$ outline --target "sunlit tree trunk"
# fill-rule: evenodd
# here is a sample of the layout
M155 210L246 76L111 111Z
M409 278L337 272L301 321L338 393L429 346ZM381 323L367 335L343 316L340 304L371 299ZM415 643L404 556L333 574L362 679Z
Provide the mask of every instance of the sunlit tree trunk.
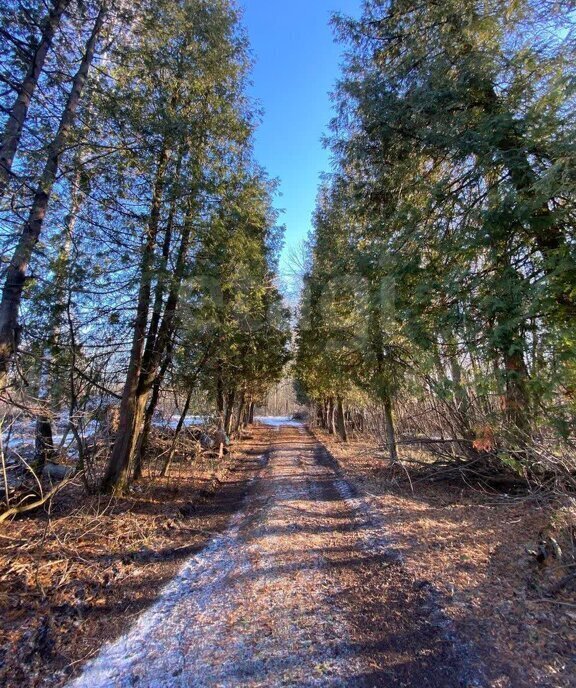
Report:
M318 402L315 409L316 413L316 421L320 427L324 427L324 423L323 404Z
M339 396L337 397L336 414L336 424L338 431L338 433L343 441L346 442L348 441L348 437L346 427L345 417L342 398Z
M245 403L245 391L243 390L240 395L237 411L236 421L234 430L234 434L238 435L242 425L243 421L243 415Z
M236 396L236 391L232 389L226 396L226 400L224 422L224 431L229 438L231 436L233 416L234 407Z
M171 350L171 346L166 355L152 389L152 393L146 409L144 422L138 446L134 469L134 479L138 480L142 477L143 465L150 441L150 437L154 415L160 398L161 389L164 378L172 359Z
M169 289L160 324L156 323L154 314L148 332L146 328L151 298L151 272L153 264L154 245L157 234L160 209L164 188L166 167L170 154L164 149L160 162L154 194L150 225L152 236L149 237L143 264L141 288L134 345L125 390L126 396L131 396L132 400L127 399L125 403L125 413L131 438L118 438L113 449L109 465L109 472L104 483L106 490L121 491L127 486L133 462L143 428L143 420L136 414L141 405L145 407L150 393L159 374L158 368L173 336L176 312L185 271L191 238L193 213L196 207L193 201L189 202L173 274L169 282ZM133 415L137 422L132 423L129 418ZM123 417L121 404L121 426Z
M152 271L154 259L154 250L159 227L160 214L165 183L166 170L169 158L168 149L164 146L160 152L158 161L151 206L151 211L146 233L146 241L142 253L140 282L129 366L121 400L119 426L103 483L104 489L116 492L122 492L129 482L130 474L130 463L134 454L142 427L147 399L147 394L139 394L139 389L151 296Z
M334 402L334 398L330 396L328 404L328 430L329 434L335 435L337 434L336 427L336 406Z

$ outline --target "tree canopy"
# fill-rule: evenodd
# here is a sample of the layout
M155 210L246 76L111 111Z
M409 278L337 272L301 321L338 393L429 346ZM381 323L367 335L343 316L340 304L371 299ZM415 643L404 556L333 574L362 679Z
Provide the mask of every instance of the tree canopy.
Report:
M298 329L298 376L305 394L320 407L338 394L351 406L377 404L384 409L391 451L395 457L394 416L418 432L427 422L407 421L406 408L442 408L455 437L478 446L487 427L505 444L518 446L546 426L564 432L574 420L574 300L576 293L574 214L574 50L571 3L504 2L425 3L368 1L359 20L336 16L333 24L348 53L334 97L336 112L328 141L334 156L335 172L327 178L320 192ZM438 419L430 433L447 423Z

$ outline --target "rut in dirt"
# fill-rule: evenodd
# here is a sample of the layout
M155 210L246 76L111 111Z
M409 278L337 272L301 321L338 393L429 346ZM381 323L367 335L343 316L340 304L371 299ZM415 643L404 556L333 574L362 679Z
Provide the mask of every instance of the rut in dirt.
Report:
M451 688L482 685L481 678L469 660L468 649L453 634L425 584L408 579L399 556L386 542L385 531L361 496L342 478L333 459L304 427L280 426L261 470L249 489L241 510L234 515L227 530L198 555L193 557L127 635L104 647L98 657L86 666L83 674L69 685L73 688L216 686L222 687L329 686L416 686L420 688Z

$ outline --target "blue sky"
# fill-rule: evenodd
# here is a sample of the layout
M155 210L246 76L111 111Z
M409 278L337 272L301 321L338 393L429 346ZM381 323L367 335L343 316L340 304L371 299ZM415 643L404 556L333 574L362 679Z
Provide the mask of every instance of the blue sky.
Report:
M280 221L286 225L286 243L280 270L286 270L286 259L292 246L296 246L307 234L314 205L320 173L329 170L329 153L322 148L321 137L326 130L332 114L329 95L338 77L342 48L334 42L329 20L333 11L358 16L362 0L239 0L245 11L244 23L248 31L256 63L253 72L253 94L261 103L264 110L263 122L256 135L256 157L272 176L280 179L282 196L277 199L277 207L285 209Z

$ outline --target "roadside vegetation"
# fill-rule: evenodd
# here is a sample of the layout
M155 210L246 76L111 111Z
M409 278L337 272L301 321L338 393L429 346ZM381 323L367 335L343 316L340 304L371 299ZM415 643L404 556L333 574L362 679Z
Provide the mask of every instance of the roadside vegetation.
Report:
M490 2L366 2L361 19L334 18L335 29L348 50L334 98L336 113L328 136L336 168L320 188L313 231L308 242L298 328L297 379L302 401L310 404L318 424L345 439L349 433L375 432L393 462L405 442L421 443L433 450L438 467L492 484L514 478L527 484L572 492L576 486L575 440L576 268L574 177L574 61L573 8L570 3Z
M187 416L200 413L209 428L201 443L221 456L225 445L253 416L254 404L282 374L289 337L288 315L276 285L275 271L283 234L272 205L276 186L253 159L252 138L259 108L245 94L250 65L247 40L232 2L144 2L55 0L51 2L4 2L0 18L4 49L1 57L3 130L1 157L0 237L3 261L0 313L0 385L2 438L0 492L5 519L37 505L53 493L44 479L78 475L89 492L123 493L149 469L166 475ZM173 427L174 445L148 466L150 433L157 426Z
M572 3L522 2L368 2L359 20L335 17L334 27L347 52L334 96L335 114L328 137L335 167L319 189L313 229L297 264L303 279L297 328L296 389L318 437L328 445L344 471L390 526L387 534L406 556L406 568L444 594L444 606L467 637L509 661L505 685L572 685L570 648L574 643L573 615L576 587L576 366L576 299L574 35Z
M257 599L240 597L260 621L269 593L245 572L271 544L265 571L278 570L277 606L262 638L286 659L274 622L298 613L298 595L322 616L328 599L342 620L348 613L360 637L399 671L428 671L412 639L462 638L479 649L478 666L494 655L492 685L573 686L576 561L576 66L575 5L570 0L364 0L360 18L333 17L334 31L345 52L326 143L332 152L333 170L322 178L310 236L295 261L302 287L292 313L280 288L279 263L284 237L276 206L277 184L254 158L254 137L261 109L249 96L251 52L236 0L4 0L0 9L0 606L0 683L13 687L65 684L105 642L126 630L185 562L244 517L240 537L253 538L237 591L264 590ZM318 581L350 582L331 598L306 594L306 566L291 542L305 549ZM280 511L285 529L271 528L268 543L258 520ZM393 646L400 636L409 659L403 669ZM231 581L240 558L233 546L228 542ZM318 618L308 618L305 639L317 637ZM364 519L361 547L354 539L359 511ZM279 417L254 427L257 410Z

